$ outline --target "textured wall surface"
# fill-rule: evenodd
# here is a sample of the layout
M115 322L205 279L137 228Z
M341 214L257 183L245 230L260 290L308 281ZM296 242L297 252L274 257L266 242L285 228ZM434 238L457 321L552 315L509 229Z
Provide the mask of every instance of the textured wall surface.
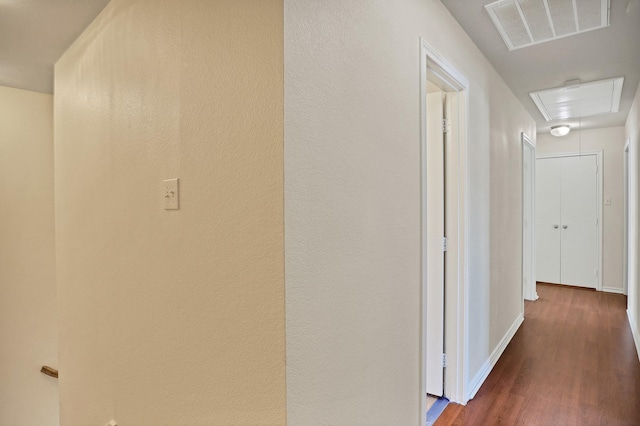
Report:
M15 426L58 426L58 381L39 372L41 366L46 365L56 368L58 357L55 269L53 158L53 100L51 95L0 87L0 424Z
M623 182L624 175L623 164L623 153L625 141L625 131L624 127L605 128L570 132L567 136L560 138L554 137L547 133L538 135L538 141L536 149L536 155L547 155L561 153L576 153L580 151L603 151L603 197L611 196L611 205L603 205L603 265L602 278L603 288L623 292L623 249L624 215Z
M113 0L57 63L55 89L55 173L58 286L60 305L60 369L61 425L68 426L102 425L114 417L120 426L281 425L285 423L285 363L283 231L283 4L276 0L234 1ZM163 210L162 180L180 177L180 211Z
M535 123L464 32L440 2L420 0L348 2L341 1L285 0L285 197L287 348L287 411L291 425L416 425L422 422L419 412L420 304L420 169L419 36L429 43L470 80L469 101L469 276L469 380L478 373L521 312L521 131L535 138Z

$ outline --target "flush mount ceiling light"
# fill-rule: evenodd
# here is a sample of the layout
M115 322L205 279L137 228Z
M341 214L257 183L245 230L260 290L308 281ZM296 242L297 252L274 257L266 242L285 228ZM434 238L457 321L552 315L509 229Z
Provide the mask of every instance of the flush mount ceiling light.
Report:
M566 82L565 86L537 91L529 93L531 97L546 121L557 120L564 120L618 112L624 79L624 77L582 83L578 80L573 80Z
M557 137L561 137L567 135L570 131L570 126L565 124L561 125L552 126L550 129L550 134L553 136Z
M609 0L499 0L485 6L493 22L506 44L509 50L517 49L609 26Z

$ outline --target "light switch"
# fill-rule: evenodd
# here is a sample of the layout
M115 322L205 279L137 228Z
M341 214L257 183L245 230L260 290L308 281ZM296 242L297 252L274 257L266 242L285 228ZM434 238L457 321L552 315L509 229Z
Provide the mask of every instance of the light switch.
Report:
M179 180L178 178L163 180L163 186L164 208L166 210L175 210L179 209Z
M611 205L611 196L605 196L605 205Z

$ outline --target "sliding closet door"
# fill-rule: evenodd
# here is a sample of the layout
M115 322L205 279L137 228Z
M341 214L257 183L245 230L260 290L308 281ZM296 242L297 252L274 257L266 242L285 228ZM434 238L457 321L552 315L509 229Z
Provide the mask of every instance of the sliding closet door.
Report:
M561 265L561 236L560 227L561 205L561 164L562 158L549 158L547 159L537 159L536 164L536 241L536 281L556 283L561 283L560 269Z
M597 186L597 159L595 155L562 157L561 186L562 196L561 219L561 283L576 286L597 288L598 261Z

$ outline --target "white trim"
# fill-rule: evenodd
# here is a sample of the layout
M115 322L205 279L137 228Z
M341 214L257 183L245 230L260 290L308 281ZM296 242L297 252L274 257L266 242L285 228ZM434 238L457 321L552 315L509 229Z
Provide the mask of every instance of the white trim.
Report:
M627 315L632 333L634 339L637 355L640 361L640 334L638 330L637 326L634 322L628 309L627 311Z
M603 292L618 294L622 294L622 295L626 294L624 290L625 289L610 287L603 286L602 289Z
M611 113L615 113L619 111L619 108L621 99L622 89L624 82L624 77L619 77L614 80L614 85L613 92Z
M576 0L572 0L573 5L574 19L575 26L577 31L579 32L580 31L579 16L578 18L577 4Z
M522 286L523 290L522 311L524 315L524 300L534 301L538 299L535 276L535 187L536 146L537 145L523 132L521 132L522 154L522 189L523 187L522 196L522 219L523 223L522 230L522 239L523 243L522 254ZM525 181L524 169L525 153L525 145L531 147L533 155L532 162L532 193L528 195L531 197L531 213L530 222L532 237L532 244L530 256L530 260L532 264L533 277L529 277L531 282L529 286L525 288L526 279L524 266L526 261L525 259L526 251L524 246L525 236L525 226L524 228L525 213L524 209L525 201L524 185Z
M433 70L448 80L457 85L456 89L460 91L467 90L469 86L469 82L467 78L450 64L449 62L434 49L421 37L422 54L423 64L427 64L423 62L428 62L429 68ZM426 89L426 67L425 70L425 87Z
M603 162L603 151L599 150L593 151L571 152L543 155L537 156L536 159L556 158L565 157L577 157L582 156L595 155L598 167L597 180L597 202L598 228L597 232L598 238L598 275L596 285L596 291L603 291L602 274L603 276L603 224L604 220L603 211L603 177L604 173Z
M548 4L548 0L543 0L549 24L552 31L553 38L555 39L557 36L555 26L551 17L551 13L550 8Z
M539 95L532 92L529 93L529 94L532 100L535 104L538 109L543 116L546 121L552 121L552 118L544 103L541 99Z
M534 39L532 34L528 23L520 4L517 0L512 4L514 4L520 16L520 17L530 39L531 43L534 43Z
M601 150L591 150L593 151L570 152L558 153L538 155L537 154L536 159L558 158L559 157L574 157L592 155L602 155L603 151Z
M474 397L492 370L523 322L524 318L522 314L520 314L492 353L487 361L483 365L470 384L470 390L467 399L469 400Z
M610 0L606 0L608 1L602 3L601 8L601 24L604 28L610 25Z
M479 370L475 377L471 381L469 384L470 391L467 397L468 401L469 400L473 399L486 379L490 373L493 367L491 364L489 357L485 362Z
M421 175L420 179L421 191L421 212L420 216L421 224L421 257L420 261L421 269L421 302L420 335L420 364L419 368L420 386L419 404L420 408L419 419L419 424L422 425L426 415L427 409L426 400L427 388L426 381L427 347L426 343L427 339L425 327L427 320L427 315L426 311L427 303L427 293L425 284L427 279L426 264L427 264L426 253L426 243L427 239L426 234L427 227L425 214L427 202L427 198L424 194L426 190L426 173L427 159L426 155L427 103L427 59L421 39L420 64L420 115L421 131L420 149Z
M494 24L495 28L497 29L509 51L516 49L512 43L502 24L500 23L499 19L495 13L495 11L489 6L493 6L496 3L513 3L513 0L504 0L500 2L495 2L484 6L491 19Z
M452 160L457 161L458 183L457 191L458 205L458 238L457 250L458 280L446 296L448 300L455 300L455 312L451 313L456 320L445 322L445 335L451 344L447 347L448 365L445 371L445 395L453 402L466 404L465 382L468 360L467 312L468 308L467 292L468 282L468 225L469 221L468 206L468 132L467 127L469 106L468 97L469 81L422 38L420 38L420 69L421 175L421 251L421 294L420 353L420 407L419 420L422 425L426 411L426 310L427 305L426 296L426 176L426 90L428 70L447 82L459 94L459 101L464 102L464 115L461 119L464 134L460 134L458 140L458 158Z
M629 160L629 155L630 139L628 137L623 149L623 223L623 272L623 282L624 294L628 294L629 276L629 244L630 240L629 231L629 222L630 214L629 193L631 185L630 179Z

